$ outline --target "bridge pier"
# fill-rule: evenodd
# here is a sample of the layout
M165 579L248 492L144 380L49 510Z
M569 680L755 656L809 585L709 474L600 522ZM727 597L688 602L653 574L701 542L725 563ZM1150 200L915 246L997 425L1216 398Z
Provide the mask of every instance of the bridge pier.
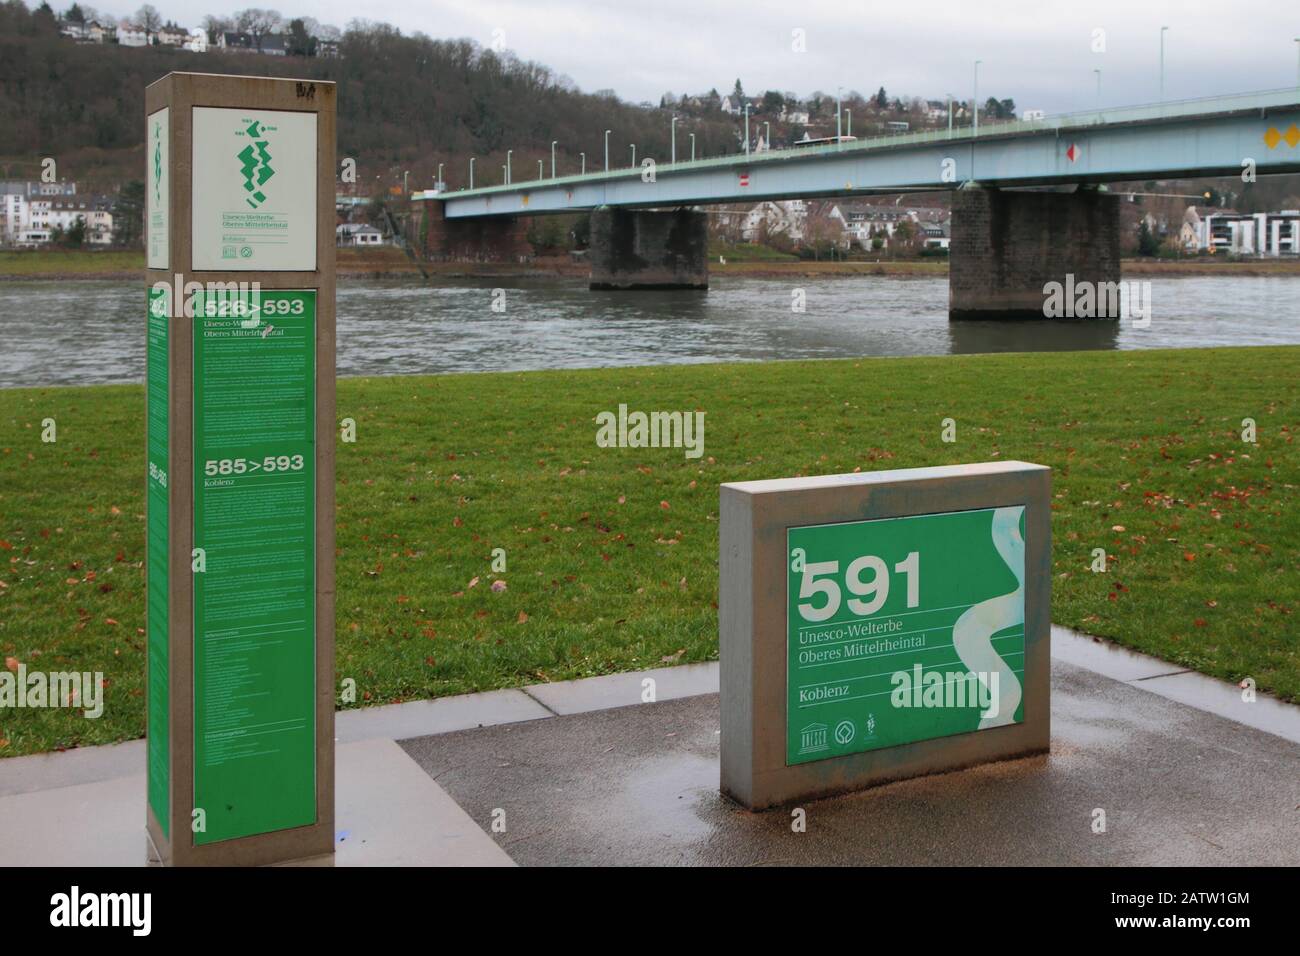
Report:
M1121 280L1118 196L1082 186L1072 193L1042 192L1009 192L969 185L952 193L952 223L950 249L950 320L985 319L1044 319L1045 285L1050 282L1065 284L1070 273L1076 286L1083 282L1117 283Z
M532 257L532 248L527 239L528 224L526 220L514 216L468 219L446 219L445 214L445 200L427 199L414 204L421 218L415 223L416 243L426 258L432 261L518 263Z
M602 206L592 211L591 218L589 259L591 267L590 290L669 289L708 289L707 218L702 210L687 208L667 210L625 209Z

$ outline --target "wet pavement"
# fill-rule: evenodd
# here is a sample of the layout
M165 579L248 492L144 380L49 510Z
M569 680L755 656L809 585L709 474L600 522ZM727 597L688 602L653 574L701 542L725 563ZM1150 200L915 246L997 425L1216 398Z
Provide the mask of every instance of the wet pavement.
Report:
M400 745L519 865L791 865L795 864L1300 865L1300 745L1057 660L1052 669L1052 754L887 785L857 794L804 803L806 832L793 832L790 808L755 814L743 810L718 795L718 696L714 694L409 739ZM1099 810L1105 813L1105 832L1094 832ZM494 819L504 822L505 833L492 833Z

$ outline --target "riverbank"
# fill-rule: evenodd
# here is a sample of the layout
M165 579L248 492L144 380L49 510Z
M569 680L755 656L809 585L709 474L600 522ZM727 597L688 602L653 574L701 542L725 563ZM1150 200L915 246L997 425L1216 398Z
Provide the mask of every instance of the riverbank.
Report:
M389 246L372 249L337 249L337 274L339 278L422 278L421 267L433 278L477 278L566 277L585 279L589 273L587 262L564 255L538 257L528 264L460 263L453 262L413 263L397 248ZM942 277L948 275L948 261L936 258L921 259L824 261L768 258L735 258L724 254L710 259L710 273L712 277L790 278L795 277L818 278L876 276L915 277ZM145 281L143 253L117 251L37 250L29 251L0 251L0 280L36 280L115 279ZM1125 276L1300 276L1300 258L1232 260L1208 256L1178 260L1131 258L1122 261Z
M337 415L356 420L357 443L337 445L337 675L355 679L360 706L426 698L717 658L717 486L725 481L1014 458L1053 466L1053 620L1196 670L1300 700L1300 658L1293 617L1300 605L1300 452L1294 439L1300 427L1299 347L1055 353L340 379ZM0 756L138 738L144 722L143 392L137 385L0 391L0 649L5 666L104 673L107 707L99 720L86 720L65 709L0 710ZM641 410L699 410L707 413L703 456L688 460L681 449L603 449L596 447L594 415L622 404ZM1240 441L1245 417L1257 422L1258 445ZM941 421L956 419L957 442L940 441ZM1090 572L1096 547L1109 554L1106 573ZM58 443L40 441L45 418L57 422ZM491 569L494 548L506 552L506 572Z

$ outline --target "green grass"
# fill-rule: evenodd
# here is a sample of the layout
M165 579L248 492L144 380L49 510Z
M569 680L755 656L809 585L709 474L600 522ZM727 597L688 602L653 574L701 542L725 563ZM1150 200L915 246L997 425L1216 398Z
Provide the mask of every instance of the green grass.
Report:
M358 441L338 446L337 673L355 679L362 703L377 704L716 658L717 484L730 480L1018 458L1053 466L1053 620L1231 681L1253 676L1260 688L1300 701L1298 448L1300 347L1071 353L701 366L341 380L337 414L357 421ZM0 390L0 651L33 669L103 671L108 682L104 717L88 721L62 709L0 711L0 754L9 755L138 737L144 731L143 392L138 386ZM596 413L623 403L640 410L705 410L705 458L687 461L680 450L599 449L594 443ZM1112 555L1108 573L1088 571L1096 546ZM496 547L507 550L508 572L494 576L489 563ZM41 443L41 419L57 419L58 443ZM1258 422L1258 445L1241 443L1241 420ZM940 422L957 419L958 442L940 442Z
M145 269L143 250L41 250L0 251L0 275L18 276L35 278L63 275L118 273Z

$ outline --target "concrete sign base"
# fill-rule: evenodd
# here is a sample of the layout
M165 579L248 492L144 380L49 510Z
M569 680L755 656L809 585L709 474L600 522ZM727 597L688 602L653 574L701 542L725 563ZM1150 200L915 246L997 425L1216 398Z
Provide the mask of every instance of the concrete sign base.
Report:
M885 782L1049 750L1050 568L1050 469L1012 461L868 473L732 483L720 487L720 591L721 791L751 810L857 789Z

